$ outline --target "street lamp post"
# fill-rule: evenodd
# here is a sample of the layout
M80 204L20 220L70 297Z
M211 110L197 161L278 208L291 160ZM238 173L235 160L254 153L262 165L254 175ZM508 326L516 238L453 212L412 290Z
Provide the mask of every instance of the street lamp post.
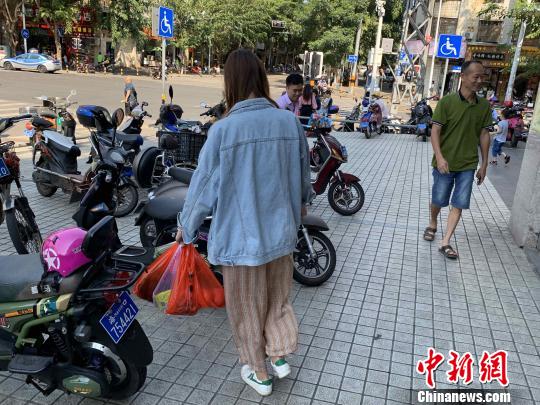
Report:
M376 42L374 50L374 58L371 72L372 76L370 88L370 98L371 98L375 88L375 84L378 79L378 66L376 66L378 59L378 55L380 51L380 47L382 32L383 16L384 18L385 12L384 8L386 1L384 0L376 0L376 8L379 18L376 38Z
M354 93L354 88L356 84L357 80L357 69L358 57L360 40L361 36L362 26L362 16L360 19L358 28L355 41L355 49L354 54L356 57L355 61L354 61L352 73L353 84L351 87L351 93Z

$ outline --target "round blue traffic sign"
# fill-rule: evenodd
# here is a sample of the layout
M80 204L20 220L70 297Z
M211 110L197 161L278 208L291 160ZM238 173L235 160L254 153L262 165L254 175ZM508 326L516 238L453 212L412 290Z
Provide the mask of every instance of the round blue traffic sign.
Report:
M21 30L21 35L24 39L28 39L30 37L30 33L28 29L27 30L26 28Z

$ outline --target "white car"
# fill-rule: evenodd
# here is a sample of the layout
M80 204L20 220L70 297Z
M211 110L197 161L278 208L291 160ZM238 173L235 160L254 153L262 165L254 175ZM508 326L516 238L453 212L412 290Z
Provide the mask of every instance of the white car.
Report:
M18 70L36 70L42 73L53 72L61 69L61 64L59 61L48 55L35 53L26 53L10 58L5 58L0 61L0 66L7 70L17 69Z

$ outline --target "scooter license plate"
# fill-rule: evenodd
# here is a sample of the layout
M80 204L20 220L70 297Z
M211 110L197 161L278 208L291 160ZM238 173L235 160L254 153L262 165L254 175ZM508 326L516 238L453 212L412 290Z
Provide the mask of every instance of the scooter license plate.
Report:
M10 175L10 172L8 168L3 159L4 158L0 158L0 178L6 177L6 176Z
M367 128L369 124L368 122L361 122L361 128Z
M418 124L418 129L423 130L424 130L428 127L426 126L428 125L422 123Z
M131 298L128 292L124 291L119 296L117 300L100 319L100 323L116 345L119 342L135 318L139 310Z
M34 136L35 132L35 129L31 128L33 129L25 129L24 131L24 135L30 138Z

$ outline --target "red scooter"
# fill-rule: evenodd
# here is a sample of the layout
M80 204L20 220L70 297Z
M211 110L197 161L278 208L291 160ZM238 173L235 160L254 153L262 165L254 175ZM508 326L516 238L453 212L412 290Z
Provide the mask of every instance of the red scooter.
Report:
M364 204L365 196L364 190L360 184L360 179L354 175L340 171L339 167L348 160L348 155L346 147L339 142L336 138L330 135L332 121L327 117L321 117L310 120L310 129L317 138L314 142L314 146L310 152L310 162L312 171L316 173L316 177L312 182L313 189L317 195L324 194L329 183L328 198L330 206L337 212L342 215L348 216L354 214L360 210Z

